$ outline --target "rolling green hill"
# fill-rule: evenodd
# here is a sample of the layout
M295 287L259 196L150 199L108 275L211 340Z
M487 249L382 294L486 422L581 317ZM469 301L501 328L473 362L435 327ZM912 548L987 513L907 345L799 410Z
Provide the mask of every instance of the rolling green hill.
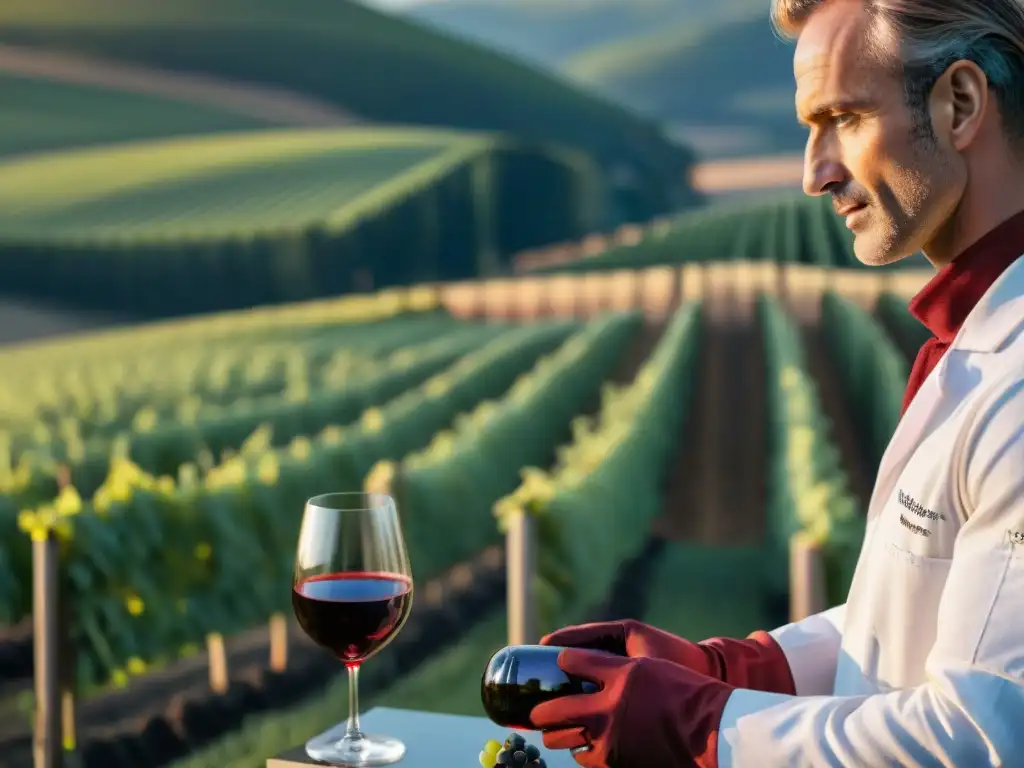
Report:
M205 106L160 97L113 90L95 86L55 82L35 78L9 75L0 72L0 92L4 101L0 113L0 156L130 140L268 127L268 123Z
M573 79L668 124L676 136L692 142L702 155L721 156L795 151L802 149L805 135L795 121L791 47L773 36L764 9L753 14L706 26L683 23L649 34L591 49L567 61L564 68Z
M426 3L409 8L406 13L408 17L526 59L556 68L571 56L596 46L653 31L668 22L705 15L711 4L700 6L678 0L449 0L445 2Z
M692 0L550 0L451 0L439 3L428 3L408 9L408 15L546 66L575 82L660 122L672 137L695 148L702 157L713 158L801 150L803 137L793 120L791 49L776 39L768 26L768 0L722 0L703 2Z
M631 208L622 214L626 219L647 216L693 202L685 181L693 153L668 141L655 126L617 106L573 88L562 80L476 46L344 0L294 0L286 4L262 0L94 0L86 4L65 0L6 0L0 7L0 42L38 46L126 62L283 87L336 104L369 120L503 132L529 139L554 142L587 150L618 178L635 179L622 196Z
M720 0L714 3L691 0L447 0L414 5L406 11L407 16L524 58L557 68L576 55L593 48L653 33L666 27L680 24L701 25L717 21L738 9L747 10L764 8L763 0Z
M500 271L500 262L516 251L592 231L600 213L598 172L586 155L522 145L503 137L446 131L383 129L284 130L121 144L111 147L44 154L0 164L0 284L10 293L66 301L69 305L167 315L251 306L421 280L456 279Z

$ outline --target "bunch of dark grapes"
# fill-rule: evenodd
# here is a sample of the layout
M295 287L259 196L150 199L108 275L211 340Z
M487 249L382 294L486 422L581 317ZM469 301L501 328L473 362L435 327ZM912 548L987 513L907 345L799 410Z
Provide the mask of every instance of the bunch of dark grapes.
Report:
M496 768L500 766L507 766L511 768L546 768L546 763L540 755L540 750L535 746L526 742L525 738L517 733L511 733L502 745L496 740L489 740L478 758L483 768Z

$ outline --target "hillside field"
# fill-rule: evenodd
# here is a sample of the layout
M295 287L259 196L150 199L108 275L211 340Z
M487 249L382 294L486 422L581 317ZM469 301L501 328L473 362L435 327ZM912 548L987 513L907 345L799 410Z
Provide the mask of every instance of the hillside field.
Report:
M345 0L328 3L300 0L285 8L276 2L232 0L165 2L158 0L97 0L86 7L66 0L11 0L0 7L0 42L93 56L106 60L281 87L335 104L370 121L500 132L527 139L560 144L590 153L607 173L634 178L617 192L620 217L637 221L697 201L684 183L693 154L668 140L651 124L614 105L529 66Z
M144 139L270 127L267 122L248 118L206 106L148 95L122 92L102 87L49 81L36 78L6 74L0 68L0 91L3 95L3 108L0 112L0 157L11 155Z
M0 165L0 279L9 293L62 301L71 306L164 315L252 306L426 280L465 278L499 272L511 253L557 239L579 236L598 225L601 212L599 174L587 158L557 149L520 145L504 138L442 131L355 129L253 132L140 143L41 155Z

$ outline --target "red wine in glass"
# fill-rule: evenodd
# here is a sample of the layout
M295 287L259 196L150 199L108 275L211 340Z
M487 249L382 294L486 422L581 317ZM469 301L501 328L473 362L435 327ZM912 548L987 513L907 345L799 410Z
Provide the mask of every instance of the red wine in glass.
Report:
M399 761L405 754L405 744L393 737L362 733L359 722L358 675L360 667L394 639L408 618L413 602L413 580L402 529L394 500L386 494L358 492L324 494L306 502L299 538L292 592L293 611L301 628L314 642L330 651L349 671L349 717L343 737L329 731L306 742L306 753L315 761L355 768L389 765Z
M313 576L295 585L292 595L293 610L303 631L318 644L330 650L345 664L358 664L384 646L405 622L412 604L412 581L404 576L387 573L344 572Z

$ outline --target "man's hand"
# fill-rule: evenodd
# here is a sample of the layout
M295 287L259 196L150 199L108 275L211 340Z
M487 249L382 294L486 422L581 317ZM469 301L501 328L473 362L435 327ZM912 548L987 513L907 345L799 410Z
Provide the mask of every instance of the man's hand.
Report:
M556 631L542 638L539 644L597 650L633 658L646 658L666 660L683 666L705 675L717 676L717 669L706 651L698 644L635 620L629 619L620 621L593 623L567 627Z
M781 649L768 633L762 631L754 632L745 639L715 638L696 643L674 635L638 621L630 620L584 624L560 629L542 638L539 644L575 648L600 650L621 656L665 660L724 682L734 687L791 695L796 693L787 659Z
M597 692L564 697L540 704L530 713L533 725L542 730L544 747L554 750L571 749L578 764L589 768L692 768L717 768L717 733L723 710L733 688L727 684L665 660L649 658L629 658L579 649L565 649L559 655L559 666L568 674L597 683L601 687Z

